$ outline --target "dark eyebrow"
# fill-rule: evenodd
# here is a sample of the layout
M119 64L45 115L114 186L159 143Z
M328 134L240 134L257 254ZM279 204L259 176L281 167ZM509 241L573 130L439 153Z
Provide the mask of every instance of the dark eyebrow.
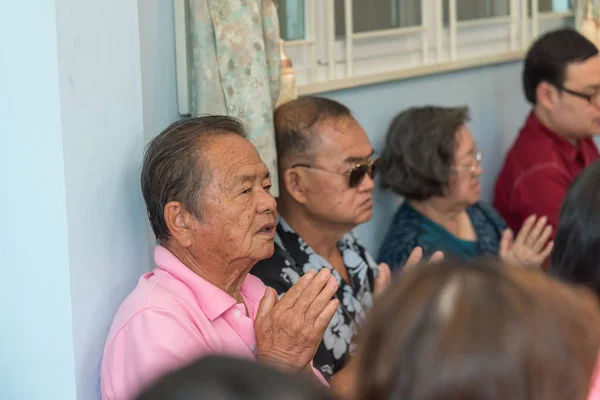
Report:
M364 157L351 156L344 159L344 163L358 163L366 160L373 156L375 153L375 151L373 149L370 154L368 156Z

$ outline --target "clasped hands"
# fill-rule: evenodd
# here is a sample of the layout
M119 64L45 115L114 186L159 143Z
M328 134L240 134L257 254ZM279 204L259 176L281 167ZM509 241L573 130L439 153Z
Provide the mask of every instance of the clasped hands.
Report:
M260 303L254 325L256 336L258 360L290 372L299 372L309 367L324 333L336 311L339 301L333 297L338 289L337 281L329 269L323 268L318 274L311 270L307 272L279 299L274 289L267 288L264 296Z
M329 269L323 268L318 274L310 270L301 277L298 282L279 299L274 289L267 288L264 296L260 303L255 322L255 328L257 347L257 356L259 360L290 372L299 372L309 367L319 344L340 302L334 296L338 288L337 280L331 274ZM378 265L378 271L374 285L374 295L377 296L389 286L391 279L391 273L387 264L383 263ZM422 257L422 251L419 247L412 252L406 266L412 266L420 262ZM434 261L441 259L442 255L438 251L430 260Z

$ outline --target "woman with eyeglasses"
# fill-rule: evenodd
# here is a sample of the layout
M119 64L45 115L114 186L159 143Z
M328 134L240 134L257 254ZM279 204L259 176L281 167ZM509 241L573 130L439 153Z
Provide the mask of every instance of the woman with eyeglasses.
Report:
M499 256L508 261L540 267L551 252L552 242L548 243L552 228L548 225L546 216L530 216L516 237L506 228L506 224L493 208L480 203L480 184L482 152L478 148L466 124L469 119L467 107L448 108L428 106L404 110L394 118L388 131L380 165L382 187L390 189L405 199L393 219L379 253L379 261L387 263L393 271L401 268L414 247L421 247L425 256L439 250L443 252L445 257L466 260L480 256Z

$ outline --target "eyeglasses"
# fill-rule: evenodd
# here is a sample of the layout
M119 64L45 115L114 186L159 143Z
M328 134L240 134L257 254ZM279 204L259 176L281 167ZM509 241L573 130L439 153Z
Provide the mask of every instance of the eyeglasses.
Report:
M483 152L479 149L478 149L472 154L474 159L472 164L468 166L457 166L452 168L452 170L457 171L467 171L473 174L477 171L477 169L480 165L482 160Z
M379 165L379 158L375 158L377 159L372 159L365 163L356 164L353 168L343 173L335 172L320 168L305 164L295 164L290 168L300 167L313 169L327 172L339 175L344 175L348 177L348 185L350 188L354 188L358 186L363 181L364 177L368 174L371 179L374 179L378 171Z
M556 85L556 88L567 93L572 95L586 100L590 105L599 104L600 104L600 91L590 95L571 90L561 85Z

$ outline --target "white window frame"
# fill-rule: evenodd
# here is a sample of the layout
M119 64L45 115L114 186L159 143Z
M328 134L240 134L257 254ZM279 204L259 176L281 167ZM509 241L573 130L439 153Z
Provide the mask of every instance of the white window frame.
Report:
M542 31L564 25L575 14L571 11L539 13L538 0L510 0L509 15L505 16L457 22L456 9L457 0L421 0L422 25L416 26L356 33L352 33L352 0L345 0L345 37L335 40L334 0L305 0L305 39L286 42L286 51L293 63L297 75L299 95L312 94L463 69L520 60L533 39ZM179 112L184 115L189 114L189 87L186 0L174 0L178 96ZM448 27L443 27L443 1L449 1L449 12ZM530 4L532 11L531 18L526 14ZM397 66L399 62L405 65Z

